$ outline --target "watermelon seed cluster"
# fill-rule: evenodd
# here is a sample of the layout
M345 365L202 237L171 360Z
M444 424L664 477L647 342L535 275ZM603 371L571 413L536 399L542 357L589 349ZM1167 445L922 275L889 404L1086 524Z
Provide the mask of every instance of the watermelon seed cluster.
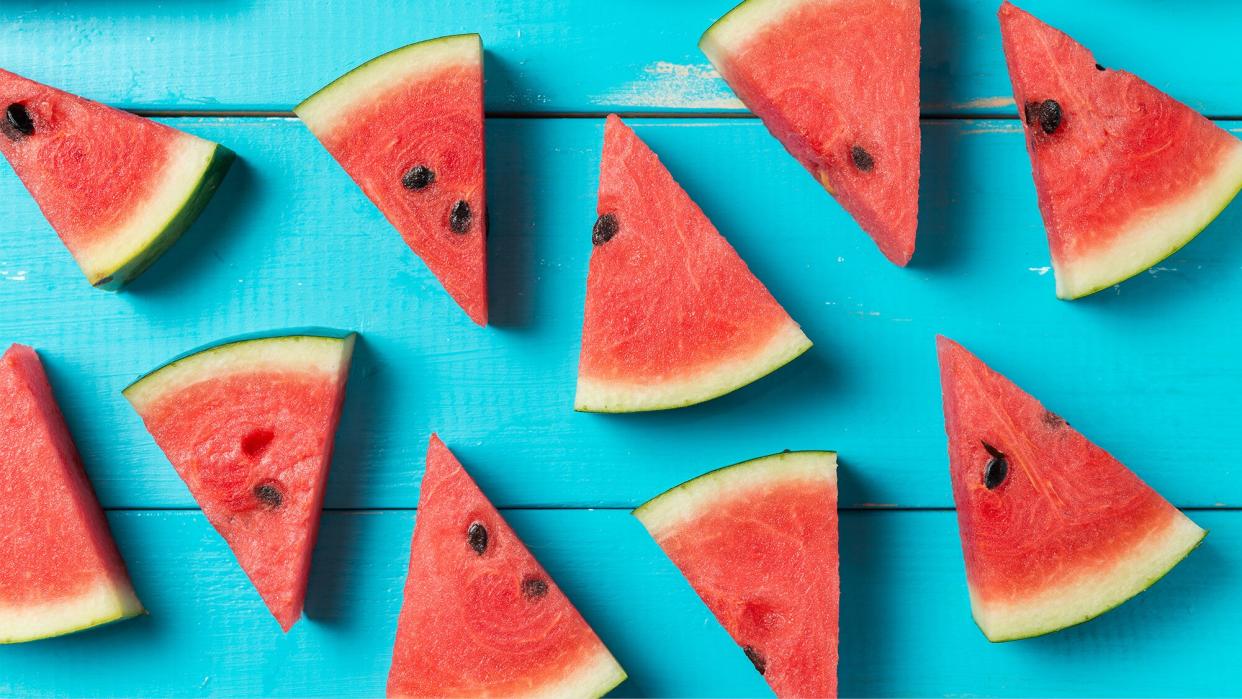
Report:
M34 133L34 123L25 107L20 103L12 103L6 109L6 116L4 132L11 140L16 140Z
M1026 123L1033 126L1037 122L1045 134L1053 134L1059 127L1062 121L1062 110L1060 105L1056 100L1048 99L1041 102L1031 101L1024 104L1024 114Z

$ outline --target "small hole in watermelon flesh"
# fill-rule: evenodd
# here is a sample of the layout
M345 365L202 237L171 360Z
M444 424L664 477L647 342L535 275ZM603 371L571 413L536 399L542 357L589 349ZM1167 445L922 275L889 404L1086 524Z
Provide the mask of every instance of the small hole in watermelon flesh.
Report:
M489 533L485 526L480 522L475 521L471 524L467 531L468 542L470 547L478 555L483 555L487 550L489 539Z
M752 663L757 671L764 676L766 669L766 660L762 653L750 645L744 645L743 650L747 657Z
M1026 102L1024 106L1024 114L1026 125L1033 126L1037 123L1045 134L1053 134L1059 127L1063 118L1063 113L1060 105L1056 100L1048 99L1041 102L1035 101Z
M244 436L241 442L241 448L243 453L252 458L257 458L266 450L274 438L274 434L271 430L265 429L257 429L250 432Z
M546 596L549 590L548 584L543 578L536 576L527 576L521 582L522 591L525 597L530 600L536 600Z
M610 241L619 231L619 223L614 213L609 212L599 216L593 227L592 234L592 244L598 246Z
M12 103L7 108L4 123L6 136L13 140L33 134L34 130L34 123L24 105L20 103Z
M851 148L851 158L854 164L860 171L869 172L874 168L875 162L874 157L866 150L860 146L856 145Z
M460 234L466 234L470 229L472 218L472 213L469 204L464 200L458 200L453 206L450 212L449 219L450 229L454 232Z
M283 496L282 491L279 486L275 481L268 480L257 484L253 489L253 495L258 502L269 509L278 509L283 503Z

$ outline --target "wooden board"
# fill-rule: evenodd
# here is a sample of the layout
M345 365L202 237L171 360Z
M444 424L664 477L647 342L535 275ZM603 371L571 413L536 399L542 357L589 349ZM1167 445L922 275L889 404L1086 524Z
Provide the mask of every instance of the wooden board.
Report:
M1021 134L1015 121L991 2L924 1L924 166L919 250L909 270L890 266L851 220L736 102L693 44L730 3L456 2L298 3L287 0L13 2L0 4L0 65L127 108L160 113L169 124L229 145L241 158L201 221L139 281L119 295L91 290L7 165L0 168L0 338L38 347L151 616L90 633L0 650L0 695L376 695L386 674L427 434L438 430L511 520L631 673L620 696L728 696L765 694L765 685L626 511L667 487L717 466L785 448L836 448L842 459L843 565L842 692L851 695L1221 695L1242 686L1234 655L1242 630L1242 475L1232 456L1242 378L1233 298L1242 298L1242 212L1231 206L1198 240L1142 277L1078 303L1057 302ZM933 339L938 332L959 339L1107 448L1212 532L1203 548L1150 592L1096 622L1046 639L994 646L970 622L948 480ZM604 112L621 110L816 343L811 353L753 386L700 407L650 415L587 416L571 410ZM305 621L284 637L118 391L144 372L193 347L241 334L308 326L360 331ZM474 328L300 122L280 115L321 84L381 51L428 35L480 30L488 45L488 159L494 328ZM1029 7L1093 45L1102 62L1133 69L1242 135L1242 93L1232 63L1242 6L1211 2L1198 13L1154 3L1031 1Z

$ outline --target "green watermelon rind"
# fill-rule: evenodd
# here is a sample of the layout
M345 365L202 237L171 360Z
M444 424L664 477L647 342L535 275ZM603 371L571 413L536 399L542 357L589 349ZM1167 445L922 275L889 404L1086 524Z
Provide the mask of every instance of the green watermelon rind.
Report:
M203 164L199 169L179 179L188 185L180 191L172 191L177 202L163 211L152 211L144 217L158 221L135 242L119 240L75 255L76 260L91 284L97 288L113 291L118 290L143 272L171 247L200 215L214 194L235 159L234 153L224 146L183 133L183 150L173 158L201 158ZM150 202L136 206L136 210L143 211L156 204ZM205 149L210 146L209 155Z
M150 406L165 396L179 391L200 381L239 371L254 370L258 368L287 369L293 367L340 373L348 371L356 335L350 333L343 336L298 334L251 338L225 342L177 358L146 374L123 389L122 393L140 415Z
M730 360L699 372L699 376L685 381L670 381L659 384L644 384L603 380L579 375L574 409L579 412L604 413L624 413L676 409L705 402L732 392L768 376L808 351L813 345L795 321L789 319L773 334L773 338L755 355L739 360Z
M668 489L631 512L658 541L661 534L691 519L702 510L751 489L764 488L781 481L825 479L835 487L836 482L837 452L828 450L804 450L800 451L785 451L755 458L713 470Z
M744 44L747 39L777 21L788 12L801 5L806 4L806 0L744 0L712 24L699 39L698 46L714 65L719 67L725 63L726 53Z
M1060 617L1050 623L1030 625L1024 628L1020 625L1001 631L993 624L980 619L981 614L974 590L970 590L972 614L977 625L990 642L999 643L1027 639L1045 635L1087 622L1116 608L1147 590L1166 575L1202 544L1208 533L1180 512L1171 527L1178 529L1170 535L1171 541L1162 549L1150 555L1146 559L1164 559L1156 568L1143 574L1134 582L1120 588L1102 604L1086 605L1081 609L1074 609L1074 601L1061 591L1054 593L1061 610ZM1097 591L1103 588L1101 581L1090 581L1082 584L1090 590Z
M467 62L478 64L482 62L482 42L479 34L472 33L445 36L414 43L392 50L374 58L351 70L319 90L296 106L293 111L314 133L319 134L331 130L338 119L348 118L355 105L373 102L379 94L416 74L414 67L419 66L429 72L450 65Z
M1167 205L1157 212L1147 214L1143 222L1132 226L1130 230L1117 236L1115 245L1094 256L1099 261L1092 261L1086 256L1071 264L1053 259L1057 297L1064 300L1081 298L1121 283L1147 270L1177 252L1195 238L1227 207L1242 189L1242 141L1239 141L1216 171L1211 179L1177 201ZM1136 241L1147 245L1136 250ZM1089 265L1097 269L1091 270L1082 269Z
M36 622L26 625L27 632L22 634L8 633L0 636L0 645L23 643L58 637L80 632L142 615L147 613L128 581L101 583L74 599L51 604L41 604L23 610L23 614L32 618ZM0 618L4 618L6 627L12 623L9 611L0 609ZM61 622L51 624L48 619L55 615ZM104 599L88 599L100 596Z

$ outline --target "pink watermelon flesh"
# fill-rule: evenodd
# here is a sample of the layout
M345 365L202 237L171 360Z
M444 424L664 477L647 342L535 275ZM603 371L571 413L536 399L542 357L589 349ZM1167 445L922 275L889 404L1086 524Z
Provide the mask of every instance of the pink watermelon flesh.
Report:
M233 160L232 153L218 145L160 124L0 70L0 149L92 284L112 290L139 274L179 237L205 206ZM25 119L26 133L17 125Z
M904 267L915 251L920 167L919 37L921 16L918 0L746 0L709 29L699 45L742 101L860 224L890 261Z
M839 601L836 460L832 452L786 452L717 470L667 491L634 512L779 697L835 697L837 692L838 626Z
M810 345L804 334L675 180L652 151L615 114L607 118L601 167L598 213L588 279L576 408L605 412L670 408L700 402L733 390L767 374L805 351Z
M483 54L477 34L446 37L414 44L388 53L348 73L294 109L319 140L398 231L456 301L477 324L486 326L488 314L486 268L487 215L485 193L483 88Z
M1160 261L1189 241L1227 205L1242 185L1242 142L1204 117L1130 73L1100 67L1090 51L1066 35L1007 2L999 10L1003 42L1016 102L1023 120L1038 198L1048 237L1060 298L1076 298L1118 283Z
M431 437L411 548L410 563L387 688L389 696L447 697L470 696L602 696L626 678L611 654L438 437Z
M1205 533L1106 451L1096 446L1036 400L951 340L939 337L938 342L952 481L973 611L980 628L992 641L1007 640L1047 633L1089 619L1125 601L1157 580L1196 546Z
M125 394L214 527L220 532L282 628L287 631L301 616L335 432L343 400L353 338L290 336L232 343L209 349L172 363L127 388Z
M127 573L63 419L38 356L31 348L14 344L0 359L0 562L0 643L18 642L57 635L140 614L144 610L134 595Z

